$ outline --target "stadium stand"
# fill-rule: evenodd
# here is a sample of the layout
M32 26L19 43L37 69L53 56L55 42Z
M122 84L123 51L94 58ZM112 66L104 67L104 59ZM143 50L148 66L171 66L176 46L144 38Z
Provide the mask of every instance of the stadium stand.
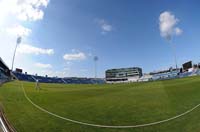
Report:
M150 75L152 75L152 80L162 80L169 79L178 78L179 68L178 70L174 69L170 69L168 70L159 71L155 72L151 72Z
M10 70L9 69L2 59L0 57L0 84L2 84L2 83L10 80Z
M10 72L9 68L6 65L0 57L0 83L2 83L10 80L11 76L19 80L25 81L34 82L37 80L42 83L54 83L73 84L102 84L106 83L106 80L101 78L89 78L71 77L67 77L63 78L43 76L34 75L30 75L26 73L25 74L21 72L16 71ZM198 64L197 66L193 66L193 67L183 71L182 68L178 69L169 68L168 70L157 71L155 72L151 72L148 74L143 74L143 76L141 71L141 76L137 77L137 79L135 82L153 81L158 80L164 80L168 79L181 78L191 76L200 75L200 69ZM121 71L120 74L121 76Z
M106 79L106 83L122 83L135 82L139 81L137 80L142 77L142 68L136 67L131 67L127 68L120 68L110 69L106 70L105 75Z
M36 82L34 81L39 80L39 82L46 83L55 83L72 84L102 84L107 82L104 79L100 78L94 79L96 78L88 78L70 77L61 78L55 77L48 77L33 75L26 74L20 73L16 71L11 73L19 80L27 81L32 82ZM145 74L138 79L137 82L151 81L160 80L172 79L177 78L181 78L191 76L200 75L200 69L198 68L193 68L192 70L183 72L180 72L180 69L176 70L177 69L171 69L159 71L148 73L150 74ZM2 74L1 76L3 76Z
M152 81L152 78L153 76L149 74L145 74L137 80L139 81L137 82L145 82Z
M97 79L93 78L79 78L74 77L70 78L64 78L65 82L71 84L102 84L106 82L102 79L98 78Z
M196 72L197 75L200 75L200 70L199 68Z
M181 73L180 73L179 77L181 78L185 77L192 76L200 75L200 69L198 68L194 69L190 70L192 71L188 71Z
M150 73L151 76L152 74L152 80L164 80L169 79L180 78L192 76L200 75L200 69L198 68L191 68L190 71L180 72L178 71L180 70L175 70L173 69L172 71L168 70L163 71L155 72Z
M41 76L31 75L15 72L12 73L18 78L16 79L24 81L35 82L37 80L39 80L39 82L46 83L58 83L73 84L101 84L105 83L104 79L96 78L98 79L92 78L85 78L71 77L65 78L49 77L45 77Z
M15 72L12 73L18 78L16 79L26 81L34 82L36 81L32 78L32 76L31 75L27 75Z

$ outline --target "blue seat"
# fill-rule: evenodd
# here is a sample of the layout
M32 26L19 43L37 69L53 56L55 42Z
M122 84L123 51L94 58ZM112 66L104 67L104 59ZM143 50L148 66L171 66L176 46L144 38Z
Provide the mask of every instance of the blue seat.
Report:
M106 82L102 79L86 78L78 78L74 77L64 78L48 77L38 76L25 74L21 73L13 72L14 75L20 80L26 81L35 82L35 80L39 80L39 82L46 83L59 83L74 84L101 84Z

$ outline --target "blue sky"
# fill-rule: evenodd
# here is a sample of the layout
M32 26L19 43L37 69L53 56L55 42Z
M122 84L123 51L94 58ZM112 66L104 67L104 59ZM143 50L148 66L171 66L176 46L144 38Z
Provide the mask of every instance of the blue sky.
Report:
M23 39L21 46L19 45L15 63L15 67L19 67L32 74L38 73L40 75L48 74L51 76L79 76L94 77L94 63L93 58L96 54L99 58L98 65L98 77L104 77L105 70L111 68L116 68L138 66L142 68L144 72L147 72L169 68L171 66L175 66L172 48L161 32L159 16L163 13L169 13L165 15L174 17L174 24L167 29L162 29L166 32L170 32L172 45L176 47L177 60L179 66L186 61L192 60L196 63L200 62L200 55L199 51L200 47L200 27L199 29L200 18L199 14L200 10L199 6L200 2L197 0L186 1L188 0L175 0L170 2L167 0L154 0L150 1L142 0L81 0L43 0L47 2L40 3L41 0L37 0L39 3L33 3L26 2L27 7L39 4L37 9L44 13L37 13L27 14L31 11L27 10L26 17L20 17L24 12L17 11L14 13L0 14L0 25L4 28L14 27L13 25L21 26L24 32L20 35ZM1 44L5 49L9 49L9 53L4 51L0 52L1 57L6 61L9 66L11 65L12 53L15 39L19 33L12 35L5 35L2 30L0 34L5 41ZM180 29L180 33L175 32L176 28ZM17 17L13 21L13 16ZM9 43L8 45L3 43Z

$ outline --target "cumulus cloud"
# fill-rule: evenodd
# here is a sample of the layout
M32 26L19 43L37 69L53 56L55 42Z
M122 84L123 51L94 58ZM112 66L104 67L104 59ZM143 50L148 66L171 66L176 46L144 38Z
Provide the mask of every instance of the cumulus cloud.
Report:
M54 54L54 50L52 49L45 49L36 47L26 44L20 44L17 50L17 53L26 54L33 54L37 55L42 54L50 55Z
M25 27L21 26L23 25L22 22L25 21L35 21L43 19L44 15L44 11L43 11L47 6L49 4L49 0L0 0L0 10L1 8L0 15L0 32L5 33L6 33L17 36L23 36L23 37L27 36L31 33L31 29L29 29Z
M178 35L182 34L183 31L179 28L175 26L177 25L179 21L180 20L176 18L175 15L174 15L170 12L166 11L162 13L161 12L159 19L159 27L161 36L169 39L174 35Z
M77 52L79 53L75 53L65 54L63 57L63 59L68 61L77 60L82 60L86 59L86 57L85 53L81 52Z
M55 54L53 49L46 49L29 45L26 45L32 43L32 40L28 38L34 30L31 28L35 21L43 20L44 16L44 11L49 4L50 0L0 0L0 28L1 44L2 48L0 48L0 55L9 67L10 66L12 65L12 59L14 51L14 48L16 44L16 40L18 36L21 36L24 43L26 44L20 44L17 50L17 55L15 59L14 67L18 67L22 68L26 71L32 73L40 73L42 69L40 69L35 66L32 65L36 63L35 61L32 57L32 55L38 55L42 54L49 55ZM29 25L29 28L25 26L25 25ZM23 55L25 54L31 54L29 55Z
M12 35L26 37L24 36L29 36L32 31L31 29L24 27L21 25L17 25L11 28L7 28L6 31L8 33Z
M42 19L44 15L43 8L46 8L49 2L49 0L1 0L1 2L0 4L2 5L4 14L12 14L16 16L19 20L26 21L34 21Z
M112 25L109 24L106 20L102 19L95 19L96 23L100 26L101 29L103 34L108 33L106 32L111 32L113 29Z
M50 64L37 63L35 63L35 66L39 68L47 69L52 68L52 65Z

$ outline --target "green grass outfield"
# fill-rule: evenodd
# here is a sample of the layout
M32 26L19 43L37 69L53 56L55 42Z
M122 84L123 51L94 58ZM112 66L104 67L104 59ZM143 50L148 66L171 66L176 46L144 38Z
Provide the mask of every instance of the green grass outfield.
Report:
M127 128L123 129L99 128L76 124L57 118L41 111L35 107L25 98L21 84L22 83L28 96L34 103L51 112L64 117L83 122L105 125L131 125L144 124L166 119L183 113L200 103L200 77L189 77L189 78L143 83L117 84L91 85L41 84L42 90L38 91L34 90L35 83L23 82L18 81L7 83L0 87L0 102L3 107L7 117L11 123L18 132L95 132L170 132L200 132L200 107L199 107L190 113L184 116L166 123L140 128Z

